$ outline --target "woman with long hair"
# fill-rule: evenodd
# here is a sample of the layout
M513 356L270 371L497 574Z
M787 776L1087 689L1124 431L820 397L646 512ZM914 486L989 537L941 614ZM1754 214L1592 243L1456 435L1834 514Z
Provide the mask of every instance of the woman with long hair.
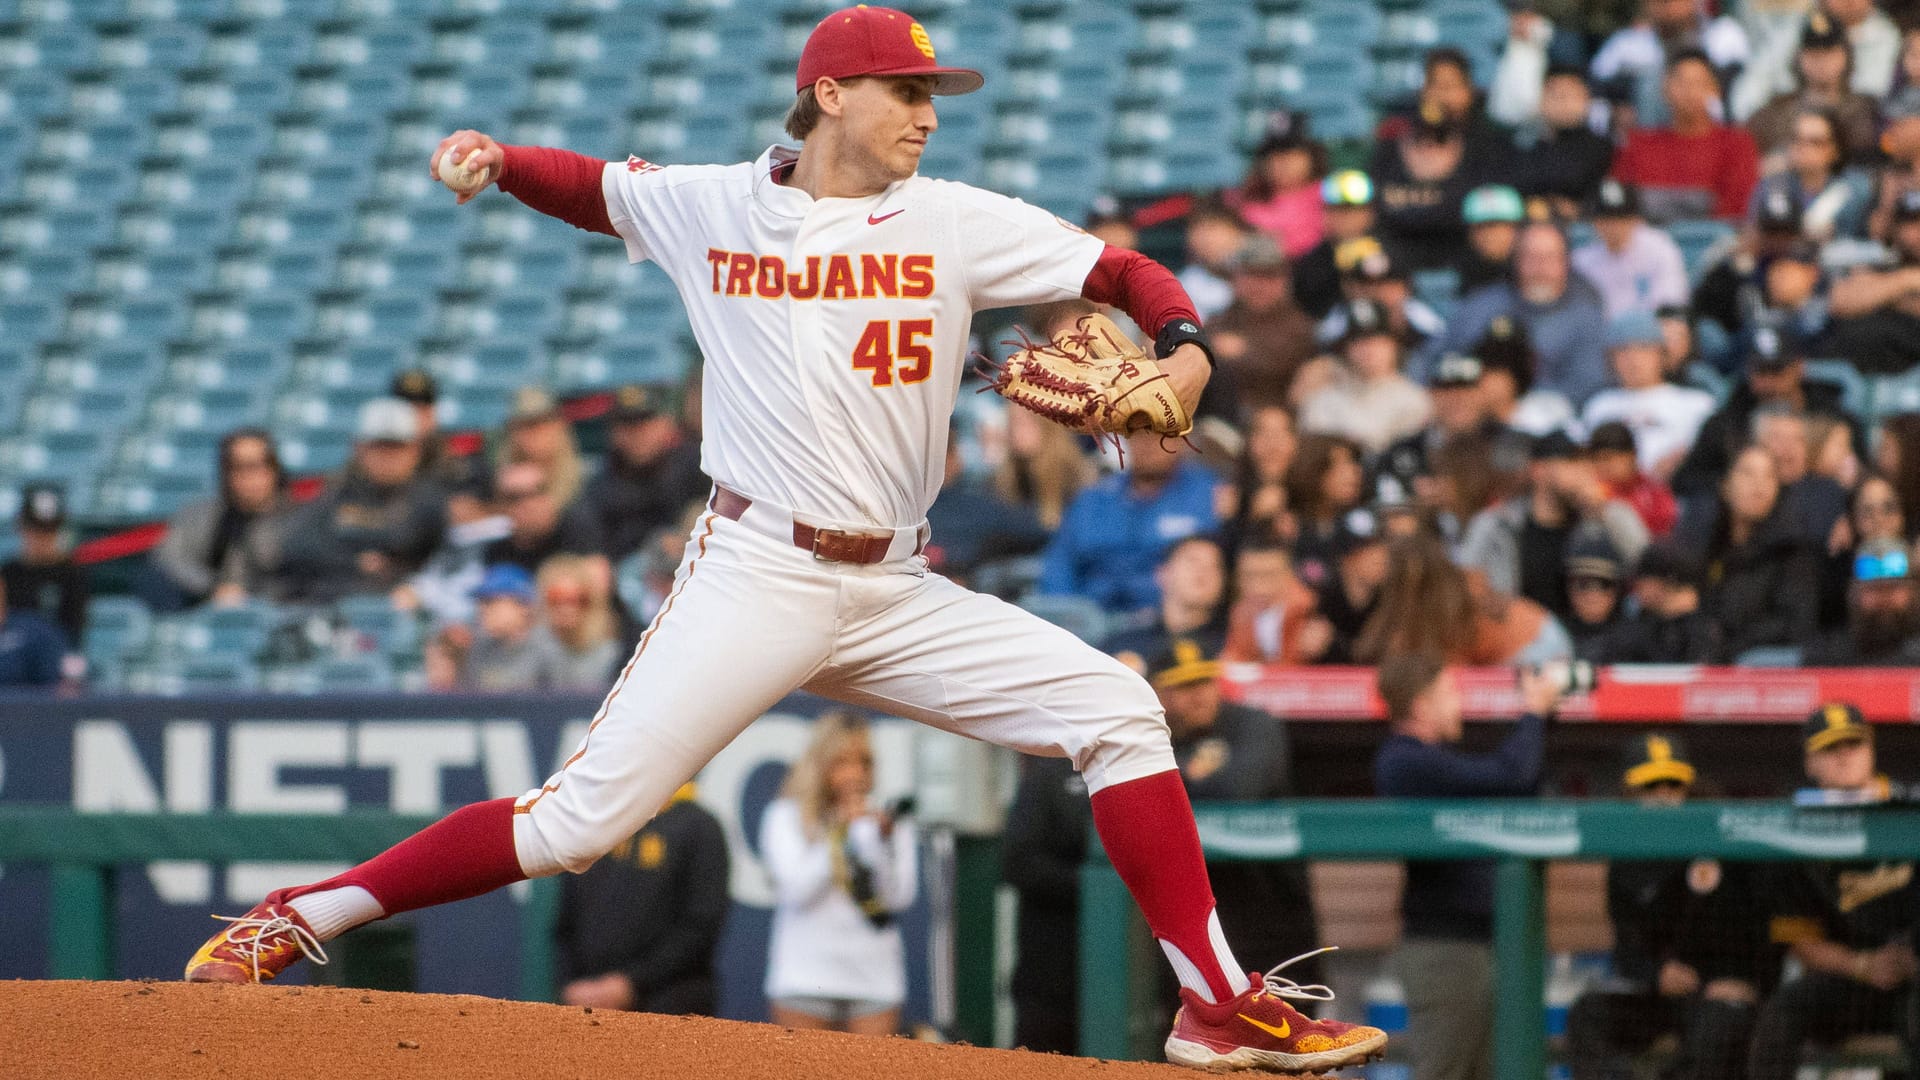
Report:
M1720 486L1718 500L1690 523L1683 521L1680 532L1693 550L1704 550L1708 584L1701 594L1702 607L1721 632L1723 662L1735 661L1742 652L1758 647L1806 645L1814 633L1819 605L1817 591L1807 586L1820 577L1813 552L1795 538L1793 525L1784 509L1779 479L1772 455L1756 444L1740 450Z
M175 514L153 559L165 577L188 603L239 604L251 598L276 599L280 592L275 583L288 508L287 479L271 435L261 428L239 428L222 439L218 451L219 491L214 497L188 505Z
M562 554L551 557L541 565L536 581L545 632L555 640L560 661L554 674L554 689L596 690L606 686L622 654L615 632L617 626L604 576L592 561L579 556Z
M867 722L856 713L834 710L818 717L810 745L788 773L780 798L768 808L760 829L760 852L775 886L776 902L765 988L774 1022L787 1027L846 1031L858 1034L896 1034L906 987L904 949L896 918L916 897L918 871L914 825L873 806L873 755Z
M1479 574L1462 569L1452 561L1443 542L1429 534L1417 534L1394 543L1387 579L1380 589L1378 605L1353 646L1356 662L1375 665L1390 655L1419 652L1446 657L1449 663L1477 665L1535 662L1572 655L1571 642L1562 626L1542 607L1529 599L1494 592Z
M1893 484L1905 520L1920 529L1920 413L1903 413L1888 417L1880 422L1872 453L1873 471L1885 477Z
M1285 504L1297 523L1294 544L1295 570L1307 585L1317 588L1330 579L1338 523L1344 514L1360 505L1364 498L1365 475L1360 447L1349 439L1332 434L1312 434L1299 438L1297 451L1284 475Z
M1006 409L1007 454L995 473L995 487L1002 498L1031 507L1043 526L1050 531L1058 529L1066 508L1076 494L1096 477L1098 471L1081 447L1078 436L1062 426L1045 421L1027 409L1013 408Z
M530 462L541 466L546 472L549 491L563 508L570 505L579 494L585 481L586 471L572 426L551 395L537 387L524 387L518 393L506 426L506 438L497 460L500 468L520 462Z
M1221 487L1220 516L1226 523L1227 547L1233 548L1246 538L1267 535L1290 539L1295 530L1288 503L1287 476L1300 446L1292 414L1282 406L1263 406L1254 410L1248 423L1244 445L1235 467L1233 484Z

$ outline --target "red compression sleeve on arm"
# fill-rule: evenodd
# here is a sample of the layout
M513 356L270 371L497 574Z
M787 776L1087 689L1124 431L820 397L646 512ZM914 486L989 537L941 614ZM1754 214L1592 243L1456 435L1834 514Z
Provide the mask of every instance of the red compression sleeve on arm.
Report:
M608 235L618 235L610 220L602 187L602 177L606 161L555 148L502 145L505 161L498 184L501 189L534 209L567 222L581 229Z
M1107 245L1083 285L1083 297L1094 302L1119 306L1144 331L1155 337L1170 322L1182 318L1199 325L1200 320L1189 297L1171 272L1155 261L1137 252Z

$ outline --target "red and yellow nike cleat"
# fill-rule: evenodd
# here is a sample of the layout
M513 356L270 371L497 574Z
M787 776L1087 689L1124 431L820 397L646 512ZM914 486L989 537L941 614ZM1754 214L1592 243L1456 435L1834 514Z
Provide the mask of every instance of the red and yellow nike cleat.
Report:
M1212 1072L1259 1070L1290 1073L1319 1071L1360 1064L1384 1053L1388 1035L1377 1028L1309 1018L1288 1004L1284 999L1332 1001L1332 991L1321 985L1300 985L1278 973L1291 964L1326 950L1319 950L1282 963L1264 976L1252 975L1253 985L1235 998L1217 1004L1207 1002L1183 987L1180 992L1182 1004L1164 1048L1169 1063Z
M241 917L213 917L230 924L203 944L186 966L184 979L190 982L257 983L272 979L303 956L321 965L327 963L327 955L307 922L289 905L262 902Z

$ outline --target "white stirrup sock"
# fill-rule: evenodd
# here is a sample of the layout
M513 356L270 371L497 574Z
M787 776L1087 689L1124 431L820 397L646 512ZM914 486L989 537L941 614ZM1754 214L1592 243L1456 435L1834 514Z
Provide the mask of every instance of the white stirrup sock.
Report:
M384 917L386 913L371 893L359 886L346 886L300 896L287 902L311 927L316 936L323 944L358 926Z
M1240 967L1224 937L1215 911L1209 913L1208 934L1215 961L1226 978L1234 996L1242 993L1251 985L1246 972ZM1156 939L1166 955L1181 985L1210 1003L1218 1003L1215 995L1206 978L1192 961L1177 946L1163 939Z

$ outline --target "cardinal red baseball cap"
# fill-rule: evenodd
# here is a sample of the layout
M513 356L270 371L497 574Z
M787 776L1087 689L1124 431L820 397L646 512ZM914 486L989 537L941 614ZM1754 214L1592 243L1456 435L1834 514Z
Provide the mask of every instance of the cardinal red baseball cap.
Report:
M966 94L982 88L985 78L976 70L938 66L931 40L923 26L903 11L861 4L834 12L823 19L809 35L798 65L796 92L804 91L822 77L845 79L862 76L934 75L933 93L944 95Z

